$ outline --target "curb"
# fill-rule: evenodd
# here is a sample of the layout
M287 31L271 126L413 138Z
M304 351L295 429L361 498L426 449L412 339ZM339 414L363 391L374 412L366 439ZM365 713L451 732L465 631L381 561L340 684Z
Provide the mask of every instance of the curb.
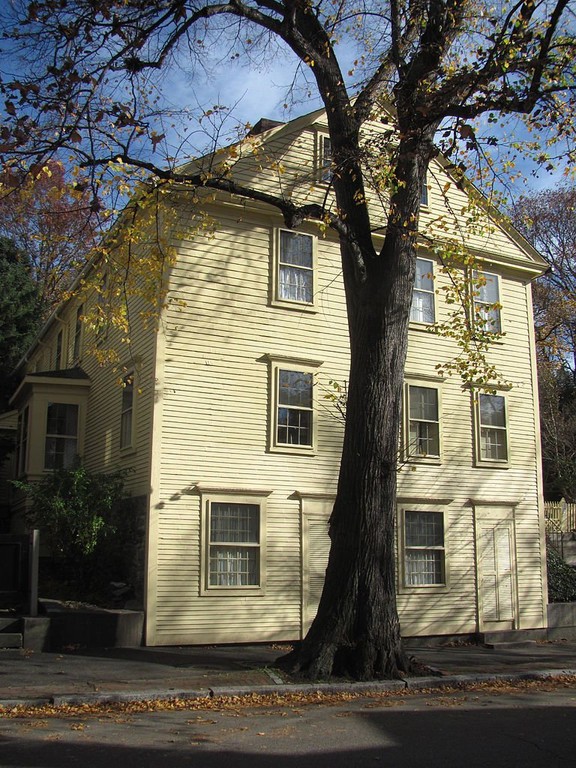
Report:
M461 688L471 687L479 683L501 682L542 681L560 676L576 678L576 669L549 669L530 672L508 673L484 673L412 678L379 682L298 684L285 684L270 686L256 686L214 687L206 689L179 691L159 689L142 691L76 694L60 694L47 697L12 699L0 699L0 708L7 709L49 706L76 706L86 704L103 705L107 704L151 701L190 700L211 700L217 698L243 698L254 694L263 696L296 694L307 695L326 695L346 693L365 695L406 690L417 692L421 690L441 690L452 687Z

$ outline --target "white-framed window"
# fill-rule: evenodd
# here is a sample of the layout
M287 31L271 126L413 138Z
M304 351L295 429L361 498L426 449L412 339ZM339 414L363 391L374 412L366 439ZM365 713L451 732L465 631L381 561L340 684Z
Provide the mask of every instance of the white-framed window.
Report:
M134 373L131 372L123 377L122 382L121 414L120 425L120 450L133 447L134 407L134 398L135 394L134 379Z
M271 365L271 396L270 401L271 420L270 450L299 453L309 453L314 451L316 443L316 422L314 388L316 368L322 363L315 361L308 361L278 357L269 357Z
M504 395L476 393L476 397L477 453L479 461L503 464L508 463L508 447L506 401Z
M330 137L324 134L319 134L318 142L319 142L318 152L319 162L319 177L321 182L330 183L333 176L332 161L333 157L332 150L332 143Z
M435 302L433 261L431 260L418 257L416 261L416 272L414 289L412 298L411 313L410 320L413 322L431 324L435 322Z
M498 275L491 273L474 271L473 275L474 279L473 297L474 311L474 322L484 330L490 332L497 333L501 333L502 325L501 321L500 292L499 279Z
M211 489L206 491L202 490L204 556L203 560L202 591L204 595L223 593L230 595L261 594L265 591L266 561L265 554L266 504L270 491L228 491L224 489Z
M444 533L444 514L440 511L424 511L416 509L405 509L403 513L403 586L408 587L446 586L445 542Z
M73 362L76 363L80 360L82 349L83 323L82 318L84 311L84 306L82 303L76 310L74 331L73 348Z
M316 238L308 234L278 229L276 242L275 284L273 290L275 304L301 309L313 307L314 302L315 282Z
M426 386L422 384L410 384L406 384L406 423L407 443L406 450L408 458L426 459L424 458L439 459L441 454L440 425L440 393L438 387Z
M69 468L73 463L78 451L79 406L75 404L55 402L49 402L47 405L45 449L44 456L44 469L52 470Z

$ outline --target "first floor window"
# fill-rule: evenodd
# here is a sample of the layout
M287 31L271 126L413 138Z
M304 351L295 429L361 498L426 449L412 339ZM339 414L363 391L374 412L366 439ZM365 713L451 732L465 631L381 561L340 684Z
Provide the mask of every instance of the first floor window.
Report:
M279 368L278 371L276 421L276 441L278 445L297 446L313 446L313 374L309 372L290 370Z
M405 511L404 515L405 567L405 585L410 586L440 585L445 584L445 559L443 514L441 512Z
M279 245L277 298L282 301L295 302L309 304L313 303L314 277L314 268L313 239L310 235L281 230Z
M478 400L480 455L481 460L505 462L508 458L505 397L497 395L480 394Z
M78 452L78 426L79 406L75 404L57 403L48 403L47 411L44 469L53 470L71 467Z
M440 433L438 391L436 388L408 385L408 456L413 457L440 457Z
M134 392L134 375L131 373L123 378L122 383L121 418L120 429L120 449L131 447L133 440L133 414Z
M429 324L434 323L435 317L433 262L427 259L417 258L416 263L416 273L415 282L412 300L410 321Z
M209 587L248 587L260 585L260 505L250 503L224 502L211 501L209 505L209 550L208 581Z

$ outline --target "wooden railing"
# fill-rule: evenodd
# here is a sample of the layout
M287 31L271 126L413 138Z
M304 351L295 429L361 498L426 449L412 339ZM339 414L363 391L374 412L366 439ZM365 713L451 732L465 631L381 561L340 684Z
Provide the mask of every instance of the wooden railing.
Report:
M544 506L547 531L567 532L576 531L576 503L569 503L564 500L557 502L545 502Z

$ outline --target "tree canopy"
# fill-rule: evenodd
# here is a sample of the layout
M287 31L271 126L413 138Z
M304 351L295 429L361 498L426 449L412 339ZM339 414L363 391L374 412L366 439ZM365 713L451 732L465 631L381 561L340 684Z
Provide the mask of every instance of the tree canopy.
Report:
M315 622L290 661L302 672L316 678L340 669L359 678L400 675L411 666L402 648L395 598L394 532L398 436L410 305L414 280L421 193L430 161L440 150L455 167L471 152L470 168L495 173L490 147L500 153L505 169L513 166L506 152L519 150L521 133L515 126L513 138L495 130L501 118L521 120L535 161L554 167L554 156L573 152L576 55L574 8L572 0L525 0L491 3L480 0L338 0L233 0L224 3L195 0L21 0L3 11L4 55L1 86L5 115L0 133L0 158L7 173L35 172L58 154L74 174L79 189L90 191L93 211L105 204L105 181L112 195L128 191L128 176L146 181L150 190L169 182L219 190L264 202L281 212L288 227L297 227L305 218L321 221L339 236L349 323L351 358L345 434L338 490L330 525L331 549L323 594ZM192 104L203 69L238 60L252 67L279 49L293 63L294 87L303 80L325 106L332 153L331 193L322 205L244 186L234 179L232 164L215 165L207 172L192 163L194 139L210 124L214 148L220 141L218 118L223 109L176 110L163 91L161 80L176 70L188 72ZM392 110L398 131L373 159L365 155L359 136L364 123L379 116L384 103ZM377 249L366 191L369 177L381 185L386 224Z

